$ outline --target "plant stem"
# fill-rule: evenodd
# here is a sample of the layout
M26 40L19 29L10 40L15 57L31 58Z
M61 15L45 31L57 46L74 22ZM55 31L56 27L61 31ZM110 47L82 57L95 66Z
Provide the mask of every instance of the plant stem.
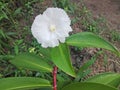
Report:
M57 90L57 79L56 81L57 73L57 66L55 66L53 70L53 90Z

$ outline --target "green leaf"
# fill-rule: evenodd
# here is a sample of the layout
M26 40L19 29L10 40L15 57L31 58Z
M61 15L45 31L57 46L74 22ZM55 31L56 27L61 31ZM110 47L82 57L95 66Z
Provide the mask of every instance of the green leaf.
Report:
M0 36L3 36L1 37L6 38L6 36L2 29L0 29Z
M14 51L16 55L19 53L19 49L18 45L15 45L14 47Z
M70 84L62 88L64 89L61 90L117 90L117 89L103 84L95 83L85 82L81 82L83 83L76 83Z
M44 59L34 54L28 53L22 53L24 54L20 54L16 56L15 57L14 59L10 61L11 63L18 67L22 67L23 68L32 70L37 71L50 72L52 72L52 66L51 66L47 63L46 63Z
M2 10L0 10L0 20L5 19L9 19L6 13Z
M98 36L90 32L84 32L80 33L74 34L67 38L66 43L69 45L81 47L90 47L103 48L111 51L115 53L116 53L116 55L120 56L120 52L115 48L117 47L115 47L111 44L105 40Z
M118 87L120 83L120 74L112 73L101 73L103 74L96 75L86 80L88 82L92 82L99 83L112 86L114 87Z
M77 76L75 80L75 81L79 81L80 79L85 77L85 76L91 72L91 70L89 70L89 68L93 63L94 65L94 62L98 59L96 59L98 55L102 53L100 50L99 53L98 51L96 55L95 55L89 60L84 64L82 65L78 71Z
M15 10L13 15L16 16L20 14L21 13L23 12L21 12L22 10L21 6L20 8L18 8Z
M96 60L95 56L94 58L93 56L90 61L89 59L83 66L81 66L78 72L79 73L81 73L88 69Z
M28 90L32 89L41 88L47 87L51 88L53 86L51 86L49 81L44 79L39 78L27 77L9 77L11 78L6 78L0 79L0 90Z
M60 90L62 89L62 87L67 85L71 83L72 80L67 76L67 79L66 77L65 79L66 76L62 75L64 76L60 76L58 73L57 78L57 89Z
M76 82L83 81L84 81L85 77L89 74L90 74L92 70L90 69L85 70L84 72L77 74L77 75L74 81Z
M75 77L75 74L74 69L71 62L70 57L70 53L67 45L65 44L61 44L57 47L53 48L51 48L51 56L52 60L56 66L62 70L66 73L74 77Z
M49 48L44 48L40 46L38 47L39 49L39 51L44 57L45 58L48 60L50 60L51 59L50 52Z

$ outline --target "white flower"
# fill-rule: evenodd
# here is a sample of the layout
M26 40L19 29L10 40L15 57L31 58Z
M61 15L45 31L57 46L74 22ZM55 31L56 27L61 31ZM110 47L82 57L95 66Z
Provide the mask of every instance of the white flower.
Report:
M58 46L60 42L63 43L65 42L65 38L69 36L69 32L73 30L72 29L70 26L71 21L70 19L64 10L59 8L48 8L48 10L47 8L45 12L44 10L44 13L37 16L36 17L32 25L31 30L33 35L42 46L42 47L46 48L49 47L53 47Z

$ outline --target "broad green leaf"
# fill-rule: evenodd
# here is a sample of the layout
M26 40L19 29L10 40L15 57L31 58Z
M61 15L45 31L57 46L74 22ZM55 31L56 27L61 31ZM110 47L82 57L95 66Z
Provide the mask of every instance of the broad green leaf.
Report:
M115 47L111 44L105 40L98 36L90 32L84 32L80 33L74 34L67 38L66 43L69 45L80 47L90 47L103 48L111 51L115 53L116 53L116 55L120 56L120 52L115 48L117 47Z
M10 61L11 63L18 67L22 67L23 68L32 70L37 71L50 72L52 72L52 66L51 66L47 63L46 63L44 59L36 55L29 53L22 53L24 54L20 54L16 56L15 57L14 59Z
M52 60L56 66L66 73L74 77L75 77L75 74L74 69L71 62L70 57L70 53L68 48L66 44L61 44L57 47L53 48L51 48L51 56Z
M6 78L0 79L0 90L27 90L39 88L43 88L47 87L51 88L52 87L49 81L44 79L31 77L9 77L11 78Z
M61 90L117 90L117 89L103 84L95 83L85 82L81 82L83 83L76 83L70 84L62 88L64 89Z
M114 87L118 87L120 83L120 74L112 73L101 73L103 74L96 75L86 80L88 82L92 82L104 84L109 85Z

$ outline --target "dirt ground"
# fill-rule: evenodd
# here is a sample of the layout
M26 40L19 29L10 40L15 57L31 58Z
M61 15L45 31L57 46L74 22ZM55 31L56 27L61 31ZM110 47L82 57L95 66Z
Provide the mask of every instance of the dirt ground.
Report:
M93 18L97 19L95 18L100 18L101 16L106 20L106 24L105 22L107 28L101 36L102 36L108 40L113 44L120 50L120 42L116 41L117 42L111 42L110 32L114 30L115 31L120 33L120 0L82 0L82 1L85 5L88 10L92 13L93 17ZM92 74L91 72L90 76L93 75L94 75L98 73L107 72L120 72L120 58L119 58L113 54L108 51L106 51L102 54L98 56L96 61L91 68L92 70ZM91 48L87 48L81 51L74 51L74 49L70 50L72 51L72 56L73 64L78 67L79 67L84 64L87 60L91 60L89 59L97 53L100 49ZM82 29L80 25L82 24L77 25L80 26L77 30L74 26L75 33L77 32L81 32L81 28ZM73 2L77 2L75 3L79 5L78 6L82 5L80 4L80 0L73 0ZM82 31L84 31L83 29ZM106 33L107 31L107 35Z
M84 2L87 8L93 13L94 17L99 17L101 15L106 18L107 22L108 20L109 27L110 29L119 31L120 33L120 0L84 0Z
M108 28L107 32L108 31L114 30L120 33L120 0L83 0L83 1L88 9L92 12L93 16L93 17L98 18L100 17L98 16L102 16L106 19L108 27ZM108 52L106 52L108 57L107 59L108 61L107 65L104 66L103 58L105 58L102 55L100 56L98 61L93 65L94 69L93 67L93 74L104 72L120 72L120 65L118 64L120 59L116 58L115 55L113 55ZM114 42L114 46L115 44L117 48L119 48L120 51L120 42ZM92 50L93 52L93 49L91 49L87 51L90 52Z

